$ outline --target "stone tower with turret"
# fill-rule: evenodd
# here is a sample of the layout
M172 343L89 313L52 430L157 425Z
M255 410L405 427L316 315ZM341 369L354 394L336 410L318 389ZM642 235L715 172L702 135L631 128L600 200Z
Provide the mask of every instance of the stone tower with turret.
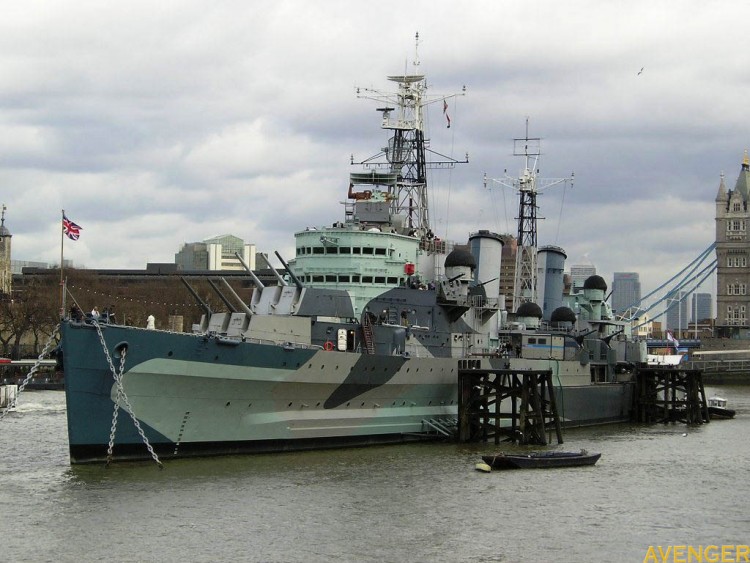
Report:
M0 217L0 295L10 295L12 288L11 259L11 241L12 235L4 224L6 207L3 203L2 210Z
M716 225L717 293L716 337L747 339L750 338L750 324L747 317L750 312L750 237L748 237L748 225L750 221L750 209L748 203L750 192L750 161L746 150L739 176L733 190L727 190L722 173L716 200Z

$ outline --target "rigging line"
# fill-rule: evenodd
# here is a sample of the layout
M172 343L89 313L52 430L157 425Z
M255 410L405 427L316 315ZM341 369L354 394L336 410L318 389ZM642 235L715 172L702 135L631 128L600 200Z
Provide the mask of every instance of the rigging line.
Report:
M452 183L452 175L453 169L451 166L448 171L448 194L446 210L446 220L444 238L448 241L448 230L450 223L450 203ZM449 157L453 159L455 144L455 127L451 132L451 137ZM456 110L456 101L454 97L452 111L455 119L457 117Z
M510 219L508 219L508 202L505 198L505 190L502 190L503 198L503 209L505 213L505 231L512 234L514 232L513 231L510 226Z
M554 244L557 245L559 240L559 236L562 218L564 202L565 202L565 197L567 186L567 181L563 183L563 189L562 198L560 206L560 211L558 219L558 223L556 235L554 240L555 240Z

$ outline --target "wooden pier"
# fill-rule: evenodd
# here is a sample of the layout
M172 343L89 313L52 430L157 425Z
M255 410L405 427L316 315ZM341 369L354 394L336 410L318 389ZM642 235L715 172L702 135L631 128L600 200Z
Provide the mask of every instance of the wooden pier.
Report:
M555 431L558 443L563 443L561 426L556 407L551 370L505 370L459 369L458 374L459 397L458 412L458 438L460 442L490 441L499 445L501 438L521 444L547 445L547 432ZM501 409L507 399L511 410L505 412Z
M702 424L710 421L701 370L659 366L640 368L635 372L635 385L633 412L636 422L649 424L654 423L682 422L688 424Z

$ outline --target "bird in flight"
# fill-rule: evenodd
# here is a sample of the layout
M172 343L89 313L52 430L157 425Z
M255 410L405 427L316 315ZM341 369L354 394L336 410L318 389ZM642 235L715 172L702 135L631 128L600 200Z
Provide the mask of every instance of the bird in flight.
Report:
M643 67L638 71L637 75L641 75L644 69L644 67Z

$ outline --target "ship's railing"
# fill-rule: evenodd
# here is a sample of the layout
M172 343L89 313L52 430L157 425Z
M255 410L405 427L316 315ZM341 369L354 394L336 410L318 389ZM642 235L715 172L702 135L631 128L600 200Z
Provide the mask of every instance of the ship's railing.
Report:
M717 359L713 360L707 359L705 360L696 360L684 361L680 364L680 368L701 370L705 373L730 373L747 374L750 379L750 359Z
M470 305L473 307L478 308L495 309L499 308L500 299L496 297L486 297L479 295L471 295L469 301Z

